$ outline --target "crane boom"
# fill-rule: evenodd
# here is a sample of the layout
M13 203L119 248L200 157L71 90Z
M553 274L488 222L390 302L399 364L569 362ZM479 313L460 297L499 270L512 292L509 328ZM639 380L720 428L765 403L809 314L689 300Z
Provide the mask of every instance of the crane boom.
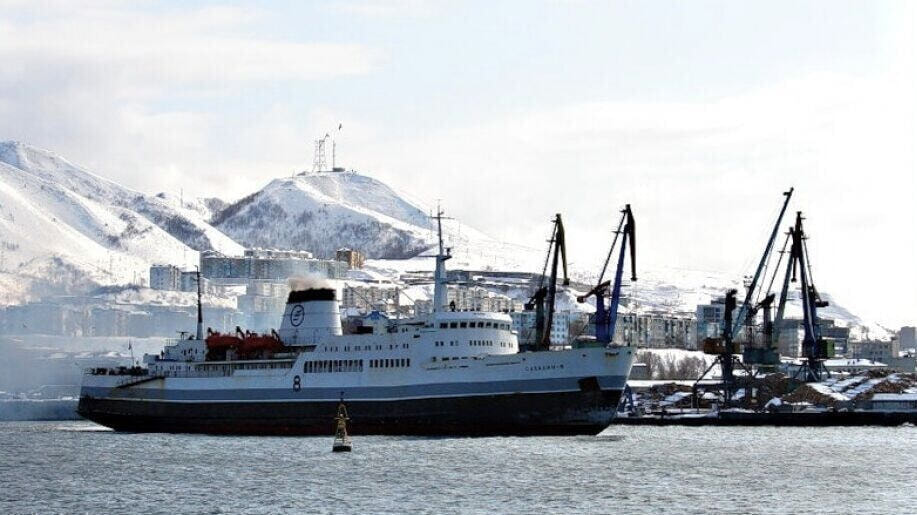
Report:
M599 276L599 283L587 293L577 298L577 302L583 302L592 295L596 295L595 331L597 343L607 345L613 339L616 323L624 265L624 260L628 246L630 250L631 272L631 280L636 282L635 222L629 203L624 209L609 252ZM621 242L611 297L611 304L607 311L605 307L605 293L611 285L611 281L602 281L603 277L620 236Z
M762 255L752 281L747 290L745 298L741 306L738 314L735 318L731 330L730 337L734 339L737 335L752 305L754 294L771 252L785 213L794 190L791 186L789 190L783 193L785 197L783 204L766 245L765 249Z
M561 216L558 212L555 219L553 250L553 256L550 280L548 284L545 302L547 310L541 337L537 347L541 350L548 350L550 346L550 339L555 309L557 282L558 262L562 256L563 278L563 286L569 285L568 271L565 241L565 233Z
M609 324L608 335L609 341L614 335L617 317L617 313L620 301L620 293L626 248L630 239L631 275L631 280L636 282L636 261L635 238L635 224L631 209L629 204L626 204L623 216L627 219L622 236L622 243L616 270L615 281L612 290L611 304L609 308Z
M564 286L569 285L567 257L565 242L565 233L561 215L557 213L553 222L554 224L543 271L538 288L526 304L526 309L532 309L536 310L535 329L536 333L534 343L536 350L549 350L551 331L555 307L558 267L562 265ZM551 265L550 278L547 286L544 283L549 261Z

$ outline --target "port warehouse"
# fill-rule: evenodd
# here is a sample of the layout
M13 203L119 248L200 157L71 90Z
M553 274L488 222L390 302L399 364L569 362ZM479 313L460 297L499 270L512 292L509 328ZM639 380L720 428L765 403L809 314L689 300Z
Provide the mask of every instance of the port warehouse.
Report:
M430 283L431 273L424 271L402 273L399 283L347 279L348 270L362 267L365 258L359 251L341 248L333 259L317 259L310 252L267 249L247 249L242 256L226 256L213 252L202 252L200 261L201 285L205 293L224 296L229 290L242 291L233 307L204 306L206 325L222 332L232 331L238 326L264 331L276 326L289 290L288 279L299 275L342 280L342 308L351 325L375 324L379 321L360 320L376 310L384 317L417 315L430 309L429 299L409 299L404 292L406 285ZM176 328L192 331L195 325L196 309L192 303L180 306L157 303L120 304L102 295L58 296L22 305L8 307L0 311L0 328L7 334L43 334L69 336L175 336ZM632 312L623 307L613 339L615 343L647 348L699 349L698 343L715 332L723 322L722 299L716 299L708 304L698 305L694 313L675 313L659 311ZM523 311L521 303L505 294L509 289L533 285L540 276L534 273L487 271L449 270L448 298L457 310L498 311L510 313L521 341L531 336L535 313ZM912 358L900 357L901 351L915 347L913 328L903 328L899 341L849 341L849 328L835 326L832 320L822 320L825 337L830 340L837 355L890 364L905 371L913 370ZM196 273L169 265L155 265L150 268L148 284L155 290L193 292L197 289ZM589 315L580 311L560 310L553 319L551 345L564 345L574 337L592 333ZM795 357L800 355L799 328L800 320L786 319L778 330L781 356Z

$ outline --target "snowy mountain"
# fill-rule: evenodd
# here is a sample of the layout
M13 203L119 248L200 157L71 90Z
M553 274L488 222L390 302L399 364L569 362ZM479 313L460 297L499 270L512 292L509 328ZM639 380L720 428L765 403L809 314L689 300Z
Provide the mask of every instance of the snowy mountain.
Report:
M197 250L214 249L233 254L241 253L242 247L204 221L206 214L163 197L151 197L96 176L50 152L16 142L1 142L0 147L0 285L5 287L0 301L9 302L52 292L60 294L81 291L93 285L127 283L145 277L151 263L169 263L188 267L197 261Z
M213 225L248 247L263 247L307 249L319 256L332 256L337 248L348 247L360 249L371 257L405 258L417 255L429 247L430 224L426 214L419 208L403 200L384 184L371 178L357 174L324 172L276 179L259 191L230 205L213 217Z
M125 209L143 217L194 250L215 250L230 254L239 254L242 250L240 246L228 237L216 230L206 221L211 215L212 200L194 200L181 205L179 199L163 194L151 196L135 191L93 174L86 170L49 151L18 142L0 142L0 161L46 184L50 184L100 205L118 209Z
M275 179L262 189L230 205L215 215L211 221L213 225L246 246L307 249L319 256L332 256L339 247L359 248L371 258L396 259L414 258L436 245L435 227L430 217L431 210L411 202L378 180L352 172L320 172ZM500 243L480 232L451 219L443 221L446 239L455 251L455 263L467 267L506 266L506 257L515 261L514 252L529 249Z

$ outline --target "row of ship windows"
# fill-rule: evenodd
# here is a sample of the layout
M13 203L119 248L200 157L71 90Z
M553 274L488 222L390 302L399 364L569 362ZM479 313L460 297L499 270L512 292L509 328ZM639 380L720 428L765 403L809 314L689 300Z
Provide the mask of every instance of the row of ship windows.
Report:
M308 361L304 362L303 373L321 373L344 372L361 372L363 369L363 359L358 360L328 360Z
M308 361L304 362L303 373L322 373L345 372L362 372L364 367L364 360L360 359L358 360L328 360ZM373 359L369 360L369 368L387 368L410 367L410 358L394 358L390 359Z
M472 321L468 322L458 322L440 323L440 329L473 328L492 328L497 329L510 330L510 325L501 323L493 322Z
M393 359L376 359L370 360L370 368L385 368L410 367L410 358L395 358Z
M469 346L495 346L496 343L494 341L486 340L469 340L468 342ZM435 347L441 347L445 346L446 342L444 341L434 341ZM503 342L499 342L501 347L513 346L511 343ZM449 346L458 346L460 342L456 341L449 341Z
M345 352L356 351L366 351L373 350L373 345L367 345L361 346L357 345L355 346L344 346L343 349ZM404 344L388 344L389 351L400 348L407 349L411 346L405 342ZM339 351L339 346L323 346L322 349L325 352L335 352ZM375 350L383 350L383 345L375 345Z

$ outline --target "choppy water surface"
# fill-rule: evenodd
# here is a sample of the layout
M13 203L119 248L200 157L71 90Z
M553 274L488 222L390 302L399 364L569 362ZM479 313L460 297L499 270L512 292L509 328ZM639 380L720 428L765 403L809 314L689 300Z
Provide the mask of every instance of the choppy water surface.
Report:
M917 444L917 428L662 428L613 427L598 437L496 438L439 438L356 437L352 454L331 454L331 438L266 438L114 433L87 422L53 423L0 423L0 513L62 512L225 513L444 513L459 512L482 513L713 513L917 513Z

